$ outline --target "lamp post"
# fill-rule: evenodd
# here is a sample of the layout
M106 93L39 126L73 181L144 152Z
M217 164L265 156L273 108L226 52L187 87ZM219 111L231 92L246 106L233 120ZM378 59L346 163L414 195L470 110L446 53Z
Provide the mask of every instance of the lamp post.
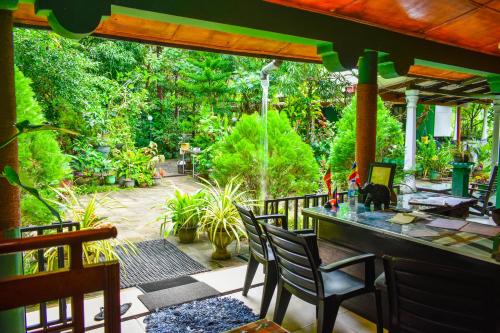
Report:
M149 140L151 144L152 141L152 123L153 117L150 115L148 115L147 118L149 122Z

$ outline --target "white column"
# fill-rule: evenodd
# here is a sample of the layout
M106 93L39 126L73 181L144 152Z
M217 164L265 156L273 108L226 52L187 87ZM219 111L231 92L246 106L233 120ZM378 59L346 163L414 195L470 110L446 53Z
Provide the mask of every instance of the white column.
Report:
M493 107L494 111L494 125L492 135L492 156L491 165L493 166L498 164L498 150L499 146L500 126L500 95L496 95L494 99Z
M483 111L483 125L482 130L481 141L484 143L486 143L488 138L488 115L487 108L484 108Z
M405 139L405 148L404 171L415 171L416 167L416 116L419 90L408 90L404 93L406 94L407 110L406 124ZM412 190L416 190L415 178L413 174L411 175L406 175L405 182ZM403 192L406 190L402 188Z

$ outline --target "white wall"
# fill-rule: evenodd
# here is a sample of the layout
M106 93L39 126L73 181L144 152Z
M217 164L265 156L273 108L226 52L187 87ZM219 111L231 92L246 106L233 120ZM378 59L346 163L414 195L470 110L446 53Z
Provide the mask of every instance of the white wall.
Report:
M442 106L436 105L435 110L435 120L434 137L451 137L453 134L453 127L454 120L453 118L452 107L448 106Z

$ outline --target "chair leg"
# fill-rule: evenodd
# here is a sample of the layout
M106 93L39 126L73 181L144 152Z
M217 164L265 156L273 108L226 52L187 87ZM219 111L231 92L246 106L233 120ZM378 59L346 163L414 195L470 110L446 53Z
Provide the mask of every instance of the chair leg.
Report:
M317 333L332 333L336 319L339 308L339 304L333 301L320 300L318 304L318 320Z
M246 275L242 295L247 297L248 291L250 288L257 269L259 262L255 259L251 253L250 252L250 256L249 261L247 267Z
M267 263L267 270L264 283L262 301L261 300L260 318L262 319L266 317L270 304L274 291L276 288L278 277L278 273L274 262Z
M381 291L377 288L374 293L375 293L376 308L377 314L377 333L383 333L383 315L382 302Z
M278 288L276 304L275 312L274 314L273 321L279 325L281 325L283 321L291 296L291 293L284 287L282 283L278 283Z

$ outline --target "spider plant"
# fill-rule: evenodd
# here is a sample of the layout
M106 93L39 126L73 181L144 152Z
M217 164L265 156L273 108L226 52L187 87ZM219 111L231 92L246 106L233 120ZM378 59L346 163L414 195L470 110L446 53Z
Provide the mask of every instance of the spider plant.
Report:
M61 189L54 189L58 196L60 201L53 202L60 206L62 211L64 211L66 220L80 223L80 230L104 228L112 226L112 224L106 221L107 217L99 216L96 212L99 206L110 207L115 203L106 194L98 198L97 194L92 195L87 201L77 197L76 193L68 187ZM119 249L124 255L137 254L137 249L135 245L127 240L110 239L83 243L83 257L85 264L93 264L108 261L116 260L121 261L117 249ZM50 271L58 269L57 262L57 248L53 247L46 250L44 255L47 262L47 270ZM29 272L34 273L39 269L36 264ZM26 254L32 258L36 256L36 251ZM68 258L67 247L65 247L65 262Z
M216 250L211 256L215 259L228 259L230 255L225 248L234 240L236 240L238 252L240 248L240 236L245 235L245 229L238 212L233 202L247 206L254 206L255 202L249 198L248 192L241 190L241 185L236 178L232 178L223 188L215 179L212 183L204 180L200 183L206 195L201 199L202 211L198 233L207 232L209 238Z

